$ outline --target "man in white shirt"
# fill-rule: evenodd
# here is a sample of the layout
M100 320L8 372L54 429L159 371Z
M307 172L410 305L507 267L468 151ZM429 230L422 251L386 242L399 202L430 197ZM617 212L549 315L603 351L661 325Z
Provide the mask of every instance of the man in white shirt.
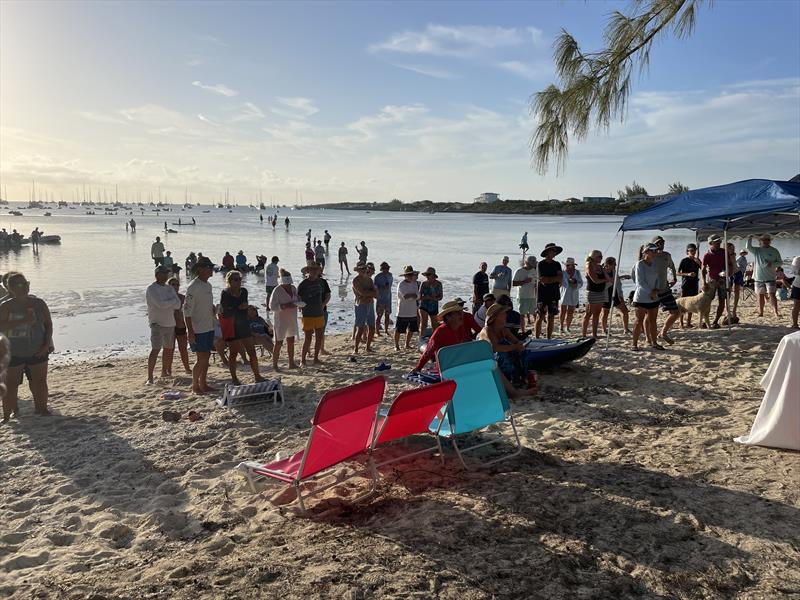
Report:
M406 334L405 349L411 349L411 338L413 333L417 333L419 329L418 314L419 287L414 277L419 274L409 265L403 268L402 279L398 282L396 295L398 300L394 339L396 350L400 350L399 341L402 333Z
M511 268L508 267L509 260L509 256L504 256L502 260L502 264L495 266L489 278L494 281L492 292L495 297L498 298L503 295L509 296L512 285L512 278L513 274Z
M156 237L154 242L151 246L151 257L154 261L155 266L163 265L163 260L165 248L163 243L161 242L160 237Z
M525 265L515 272L512 285L517 288L518 310L522 318L527 320L528 325L533 326L536 309L536 295L538 283L538 277L537 262L534 256L530 255L526 258ZM525 320L521 325L525 326Z
M187 288L183 309L186 324L188 341L192 350L196 355L197 359L192 371L192 392L199 394L204 394L215 390L207 384L207 373L209 365L210 355L214 342L214 326L215 318L212 287L208 280L213 273L213 263L206 257L201 257L192 269L196 277ZM274 264L277 264L277 257L273 257Z
M181 303L174 288L165 284L171 272L167 267L160 265L155 268L155 282L149 285L146 291L146 298L148 318L150 329L151 351L148 358L148 375L147 384L153 384L155 366L159 353L163 349L161 377L170 375L175 343L175 323L174 311L181 308Z
M265 271L266 301L267 311L269 311L270 302L272 293L279 284L279 265L278 267L279 257L273 256L270 263L266 266Z

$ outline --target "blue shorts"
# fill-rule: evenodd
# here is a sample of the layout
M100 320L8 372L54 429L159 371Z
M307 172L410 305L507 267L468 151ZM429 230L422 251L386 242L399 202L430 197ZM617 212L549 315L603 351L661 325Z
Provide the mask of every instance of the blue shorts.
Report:
M738 271L730 276L730 282L733 286L737 285L742 286L744 285L744 279L742 271Z
M203 333L195 334L195 342L190 344L191 350L194 352L199 353L203 352L210 353L213 348L214 338L214 331L211 331Z
M365 304L355 305L355 327L362 327L366 326L371 327L375 327L375 313L374 304L372 302Z

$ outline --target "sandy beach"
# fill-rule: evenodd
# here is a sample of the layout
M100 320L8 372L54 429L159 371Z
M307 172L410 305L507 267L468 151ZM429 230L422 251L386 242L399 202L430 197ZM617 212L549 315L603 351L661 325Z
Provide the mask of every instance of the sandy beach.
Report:
M395 353L387 338L379 338L376 354L348 363L346 338L332 338L327 345L334 354L323 367L281 374L287 395L285 405L264 404L239 411L215 408L212 399L188 395L172 402L158 399L163 390L188 389L188 378L175 377L145 388L143 359L54 366L50 377L52 418L34 418L28 390L21 388L23 418L0 428L0 594L16 598L459 598L787 598L800 596L800 453L736 445L731 438L748 432L762 395L758 382L787 328L751 317L732 331L676 331L677 344L666 352L631 352L619 336L608 352L595 349L584 359L556 371L540 373L540 396L513 404L524 449L523 455L489 468L464 471L450 450L444 465L429 455L386 468L375 496L356 505L347 500L368 486L361 477L311 503L305 517L278 483L254 495L234 468L243 459L272 459L277 452L301 448L320 393L369 377L378 361L388 361L386 401L408 385L400 376L411 368L416 352ZM161 421L165 408L184 414L177 424ZM210 378L223 384L228 373L216 363ZM362 467L357 462L338 468L328 479ZM184 417L192 409L205 417L194 424Z

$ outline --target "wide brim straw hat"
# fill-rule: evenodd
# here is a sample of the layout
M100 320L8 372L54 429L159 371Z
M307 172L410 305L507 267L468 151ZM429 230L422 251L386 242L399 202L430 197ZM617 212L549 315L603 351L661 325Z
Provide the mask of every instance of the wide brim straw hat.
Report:
M302 268L301 271L304 275L310 271L314 270L318 271L322 271L322 268L320 264L314 261L308 261L305 267Z
M444 319L444 316L450 313L455 312L463 312L463 306L458 302L454 300L446 302L443 306L441 310L436 317L439 319Z
M413 266L412 265L408 265L403 268L403 272L402 273L403 275L407 275L412 274L410 275L415 275L419 274L419 271L414 270Z
M434 278L438 278L435 268L431 267L428 267L422 274L422 275L427 276L433 276Z
M540 256L544 258L549 250L554 250L556 255L560 254L563 250L563 248L559 246L554 243L548 243L540 254Z
M510 310L509 307L501 304L493 304L486 312L486 319L485 321L487 325L492 323L496 319L499 314Z

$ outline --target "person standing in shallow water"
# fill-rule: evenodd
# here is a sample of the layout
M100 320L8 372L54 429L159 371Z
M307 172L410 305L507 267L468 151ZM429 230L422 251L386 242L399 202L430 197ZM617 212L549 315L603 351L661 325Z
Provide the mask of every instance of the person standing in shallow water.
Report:
M163 260L165 248L159 237L157 236L154 242L151 246L151 257L154 261L155 266L163 265ZM133 229L135 232L135 225L133 225Z
M343 275L346 269L347 274L350 275L350 273L347 258L348 251L346 247L345 242L341 242L341 244L338 250L338 260L341 274Z

